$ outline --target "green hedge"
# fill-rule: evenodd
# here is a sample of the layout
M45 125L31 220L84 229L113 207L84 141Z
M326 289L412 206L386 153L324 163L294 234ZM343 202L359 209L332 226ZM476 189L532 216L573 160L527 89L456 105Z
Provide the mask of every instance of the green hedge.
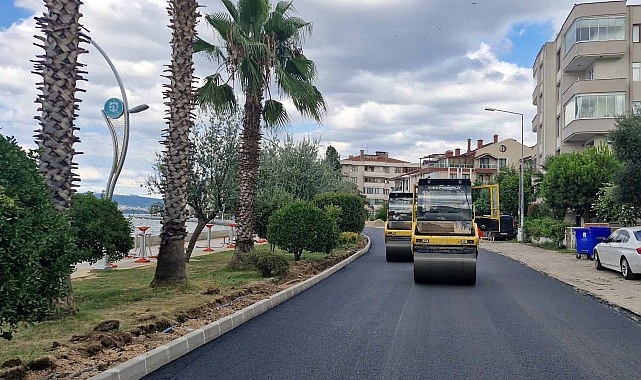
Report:
M565 222L548 217L541 217L537 218L526 219L524 223L524 230L527 236L533 239L546 238L550 239L559 246L562 246L565 239L565 233L566 229L569 225Z
M325 193L319 195L314 198L313 203L321 209L324 209L329 206L335 206L340 208L340 213L338 223L338 227L341 232L354 232L359 233L363 231L367 217L367 213L363 196L346 193Z

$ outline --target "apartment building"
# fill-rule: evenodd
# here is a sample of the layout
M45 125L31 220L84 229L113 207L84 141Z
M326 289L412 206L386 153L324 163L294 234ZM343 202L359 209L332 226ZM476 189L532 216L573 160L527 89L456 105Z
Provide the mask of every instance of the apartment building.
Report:
M536 84L531 98L538 111L532 122L532 131L538 135L534 159L538 165L545 163L546 157L579 150L606 142L608 132L614 128L617 115L628 113L641 106L641 5L629 5L624 1L610 1L606 2L576 4L567 17L555 39L542 46L533 65L533 76Z
M463 153L459 147L441 154L432 154L421 158L420 168L415 171L393 177L395 191L411 191L414 184L418 183L418 179L427 178L443 179L450 178L468 178L474 183L492 183L495 176L503 167L511 167L519 171L522 156L525 165L529 165L535 148L526 146L512 138L500 140L496 133L491 142L486 144L482 139L476 140L476 147L472 149L472 139L467 139L467 150Z
M419 169L419 164L400 160L389 157L388 152L378 151L373 154L366 154L364 150L360 150L360 154L356 156L351 155L347 158L340 161L344 179L353 182L367 199L369 212L373 212L385 203L393 186L391 179L405 173L408 173Z

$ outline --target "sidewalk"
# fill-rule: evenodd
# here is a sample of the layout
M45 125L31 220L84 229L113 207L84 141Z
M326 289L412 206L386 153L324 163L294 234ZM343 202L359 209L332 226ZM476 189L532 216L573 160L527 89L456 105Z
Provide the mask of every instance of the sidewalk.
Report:
M140 248L138 247L131 250L129 254L133 257L123 259L114 263L116 266L113 270L127 269L132 268L148 266L155 266L156 262L155 258L158 254L160 245L148 245L148 249L146 257L150 262L136 262L140 257ZM229 238L212 238L210 242L210 246L214 251L204 251L208 246L208 242L206 239L197 241L192 253L190 257L194 257L206 254L230 250L234 247L228 247ZM91 276L105 270L98 270L92 269L92 265L87 262L83 262L76 265L76 268L70 278L75 279ZM185 250L189 241L185 240Z
M600 299L613 306L617 306L641 317L641 279L625 280L620 273L608 270L597 271L594 266L594 262L583 257L580 260L576 259L576 255L572 253L563 253L531 246L527 244L509 242L489 241L482 240L480 247L513 259L531 268L548 275Z

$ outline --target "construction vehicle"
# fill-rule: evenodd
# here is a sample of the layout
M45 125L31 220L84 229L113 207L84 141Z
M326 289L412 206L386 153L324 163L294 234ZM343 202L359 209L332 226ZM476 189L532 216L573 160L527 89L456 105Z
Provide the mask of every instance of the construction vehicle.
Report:
M385 226L385 237L386 259L388 262L399 261L412 261L411 244L413 225L413 193L399 192L390 192L388 199L388 209L387 220Z
M470 179L420 179L414 188L414 224L411 248L414 264L414 283L459 283L472 285L476 284L476 263L478 255L479 235L477 226L475 222L472 197L472 187Z
M516 236L515 220L513 216L509 215L501 215L500 209L499 184L488 184L486 185L478 185L472 186L473 190L487 190L489 201L490 213L489 215L475 216L476 223L483 237L491 240L500 239L510 239Z

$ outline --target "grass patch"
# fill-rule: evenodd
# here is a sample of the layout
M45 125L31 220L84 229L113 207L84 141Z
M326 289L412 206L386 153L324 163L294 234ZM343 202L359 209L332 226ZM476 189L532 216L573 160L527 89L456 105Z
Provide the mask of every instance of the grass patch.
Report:
M11 342L0 338L0 365L8 359L19 358L25 362L46 356L54 342L66 342L74 335L88 334L99 322L107 320L120 320L120 331L128 331L141 324L140 317L147 315L172 318L179 312L199 307L206 304L216 297L232 294L241 287L264 280L257 271L249 268L241 269L231 269L227 267L233 254L231 250L191 258L187 266L187 281L171 287L151 288L150 285L156 268L152 267L97 272L90 277L75 279L72 283L77 312L61 319L41 322L33 325L20 325L14 333ZM338 247L331 255L340 257L356 251L357 245ZM304 252L302 259L309 261L321 261L328 258L325 254ZM276 249L276 252L293 262L293 255ZM269 251L269 245L256 245L255 251ZM213 296L209 289L219 289Z

